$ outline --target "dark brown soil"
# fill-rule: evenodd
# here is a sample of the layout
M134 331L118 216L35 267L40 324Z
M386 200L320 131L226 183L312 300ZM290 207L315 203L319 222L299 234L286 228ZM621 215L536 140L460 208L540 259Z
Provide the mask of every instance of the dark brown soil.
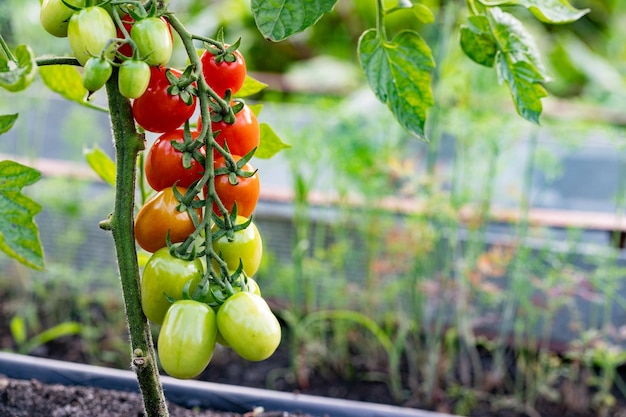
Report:
M48 385L35 381L22 381L9 379L0 375L0 416L5 417L143 417L144 415L141 397L136 393L121 392L89 387L70 387L59 385ZM170 403L168 406L171 417L309 417L305 414L293 413L287 413L280 411L269 411L257 412L253 410L243 415L234 413L193 410L186 409Z

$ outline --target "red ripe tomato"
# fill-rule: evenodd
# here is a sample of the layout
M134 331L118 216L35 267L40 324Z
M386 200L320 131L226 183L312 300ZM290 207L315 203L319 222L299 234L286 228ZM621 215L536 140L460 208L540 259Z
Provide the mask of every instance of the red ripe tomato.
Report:
M184 132L181 128L163 134L157 138L151 147L146 157L144 169L147 181L154 190L159 191L174 185L187 188L195 181L200 179L204 173L204 168L199 162L192 158L190 168L186 169L183 165L183 153L175 149L172 145L172 141L180 143L184 143ZM193 139L198 138L199 132L192 130L191 134ZM201 146L200 153L205 154L205 148Z
M193 101L191 105L187 105L178 95L172 95L167 92L170 85L169 81L166 76L166 67L151 67L151 76L149 84L144 94L138 98L133 103L133 115L137 123L143 128L148 131L159 133L169 132L178 128L188 119L193 115L196 105L196 97L193 97ZM176 69L169 69L176 77L180 78L182 72Z
M255 172L255 168L250 163L246 163L241 169L241 171L250 172L254 172L254 175L246 178L241 176L236 176L237 184L230 183L229 174L222 174L216 175L214 183L216 191L221 201L227 209L231 212L235 202L237 205L237 212L239 216L250 217L256 206L259 197L260 189L259 175ZM223 157L220 157L215 160L214 165L215 169L226 168L227 164ZM222 214L214 202L213 210L218 216ZM234 161L239 161L241 157L233 154Z
M168 246L166 238L169 231L170 242L175 243L182 242L196 230L192 219L186 211L178 211L179 202L173 192L172 187L168 187L151 197L141 208L135 220L134 230L135 238L140 247L149 252L155 253L158 249ZM187 189L178 186L177 190L184 195ZM202 218L202 211L198 208L196 212L200 221Z
M231 154L244 156L259 145L260 139L260 127L256 115L252 112L248 106L244 104L243 108L235 115L235 123L229 124L224 121L212 122L212 132L220 131L215 140L223 147L226 142ZM201 117L198 120L198 130L201 130L202 126ZM215 150L214 154L216 159L222 155Z
M224 97L226 90L230 88L233 96L240 90L244 83L246 75L246 64L242 55L238 50L231 53L225 53L217 56L207 49L201 56L202 70L205 79L207 83L220 97Z

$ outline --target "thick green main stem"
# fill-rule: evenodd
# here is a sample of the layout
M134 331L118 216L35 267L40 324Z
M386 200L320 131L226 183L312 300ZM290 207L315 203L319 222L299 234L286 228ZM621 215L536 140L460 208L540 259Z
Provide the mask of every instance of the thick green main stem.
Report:
M148 417L167 417L168 413L158 371L155 353L149 324L141 308L140 289L140 279L133 228L136 170L138 154L145 148L144 137L136 131L129 100L120 94L117 85L118 72L115 70L106 85L116 156L116 182L114 212L103 227L111 230L114 239L127 317L133 356L132 362L144 401L145 410Z

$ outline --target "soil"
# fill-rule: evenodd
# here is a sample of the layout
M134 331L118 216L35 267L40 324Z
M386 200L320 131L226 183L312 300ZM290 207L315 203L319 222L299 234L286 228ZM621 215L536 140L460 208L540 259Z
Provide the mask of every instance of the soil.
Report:
M43 384L34 380L28 381L14 380L0 376L0 417L40 417L44 416L57 417L140 417L144 416L142 401L140 394L107 390L89 387L69 387L61 385L53 385ZM203 411L186 409L173 404L168 404L169 412L171 417L311 417L305 414L293 413L286 413L278 411L256 412L252 410L244 415L226 412Z

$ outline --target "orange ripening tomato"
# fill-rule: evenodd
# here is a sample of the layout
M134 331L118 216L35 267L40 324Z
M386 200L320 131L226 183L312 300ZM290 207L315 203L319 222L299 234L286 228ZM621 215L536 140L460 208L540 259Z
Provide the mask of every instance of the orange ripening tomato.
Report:
M173 191L173 187L169 187L160 191L150 198L141 208L135 220L134 232L136 240L140 247L149 252L153 253L167 245L166 239L168 231L171 243L175 243L182 242L194 232L196 228L192 219L186 211L177 211L179 203ZM196 209L198 220L202 221L202 213L201 209ZM186 189L178 186L177 190L184 196Z

